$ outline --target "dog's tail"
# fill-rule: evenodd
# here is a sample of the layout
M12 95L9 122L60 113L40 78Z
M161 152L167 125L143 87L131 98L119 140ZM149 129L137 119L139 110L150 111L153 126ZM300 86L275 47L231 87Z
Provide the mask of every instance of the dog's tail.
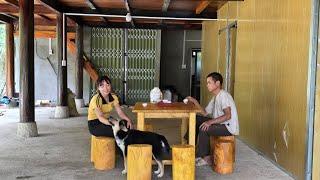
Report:
M170 146L167 140L164 136L160 135L161 145L162 143L162 148L164 151L164 152L169 154L170 152Z

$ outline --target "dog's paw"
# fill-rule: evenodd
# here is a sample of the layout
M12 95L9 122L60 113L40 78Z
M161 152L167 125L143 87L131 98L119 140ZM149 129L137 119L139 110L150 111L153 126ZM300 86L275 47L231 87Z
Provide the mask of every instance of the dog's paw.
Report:
M159 174L160 173L160 169L159 169L155 171L154 170L154 174Z
M161 173L156 176L159 178L163 177L164 173Z
M123 175L127 173L127 170L125 168L122 172Z

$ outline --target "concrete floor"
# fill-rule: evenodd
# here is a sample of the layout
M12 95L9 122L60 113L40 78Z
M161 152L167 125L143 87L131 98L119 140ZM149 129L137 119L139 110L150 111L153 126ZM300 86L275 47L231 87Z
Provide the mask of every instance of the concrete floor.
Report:
M19 121L19 109L0 109L4 115L0 117L0 179L65 179L69 180L74 179L100 179L109 180L126 179L126 176L121 175L121 171L123 167L122 161L122 157L117 156L116 169L109 171L101 171L95 170L90 162L90 136L87 128L86 109L82 109L81 116L67 119L51 119L55 108L36 108L36 120L38 127L39 137L24 139L16 137L17 122ZM236 160L234 173L229 175L219 175L214 172L208 166L196 168L196 179L206 180L213 179L219 180L220 179L254 180L281 179L292 179L292 178L244 144L237 139L236 150ZM150 122L154 125L155 131L165 135L168 139L169 143L179 143L179 120L174 121L164 120L162 121L156 121ZM165 171L165 175L162 179L172 179L171 166L166 166ZM131 113L127 113L133 118L136 117ZM157 179L155 175L152 179Z

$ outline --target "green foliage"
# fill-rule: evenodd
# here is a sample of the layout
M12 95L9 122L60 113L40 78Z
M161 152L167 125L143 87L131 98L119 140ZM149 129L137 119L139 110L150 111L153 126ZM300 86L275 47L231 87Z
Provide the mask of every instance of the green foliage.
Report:
M4 87L5 83L5 51L6 53L5 41L6 35L5 30L5 26L4 24L0 24L0 94L1 92ZM2 96L2 94L1 93L0 96Z

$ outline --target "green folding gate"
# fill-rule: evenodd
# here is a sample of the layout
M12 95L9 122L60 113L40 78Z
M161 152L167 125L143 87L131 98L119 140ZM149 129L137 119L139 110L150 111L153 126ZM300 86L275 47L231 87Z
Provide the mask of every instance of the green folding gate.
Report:
M121 100L127 104L133 104L139 101L149 101L149 93L152 88L159 85L160 55L161 30L133 29L121 29L99 28L92 28L91 42L92 46L91 55L93 64L98 71L99 75L107 75L111 78L113 90L121 99ZM95 92L95 88L92 84L92 92Z

